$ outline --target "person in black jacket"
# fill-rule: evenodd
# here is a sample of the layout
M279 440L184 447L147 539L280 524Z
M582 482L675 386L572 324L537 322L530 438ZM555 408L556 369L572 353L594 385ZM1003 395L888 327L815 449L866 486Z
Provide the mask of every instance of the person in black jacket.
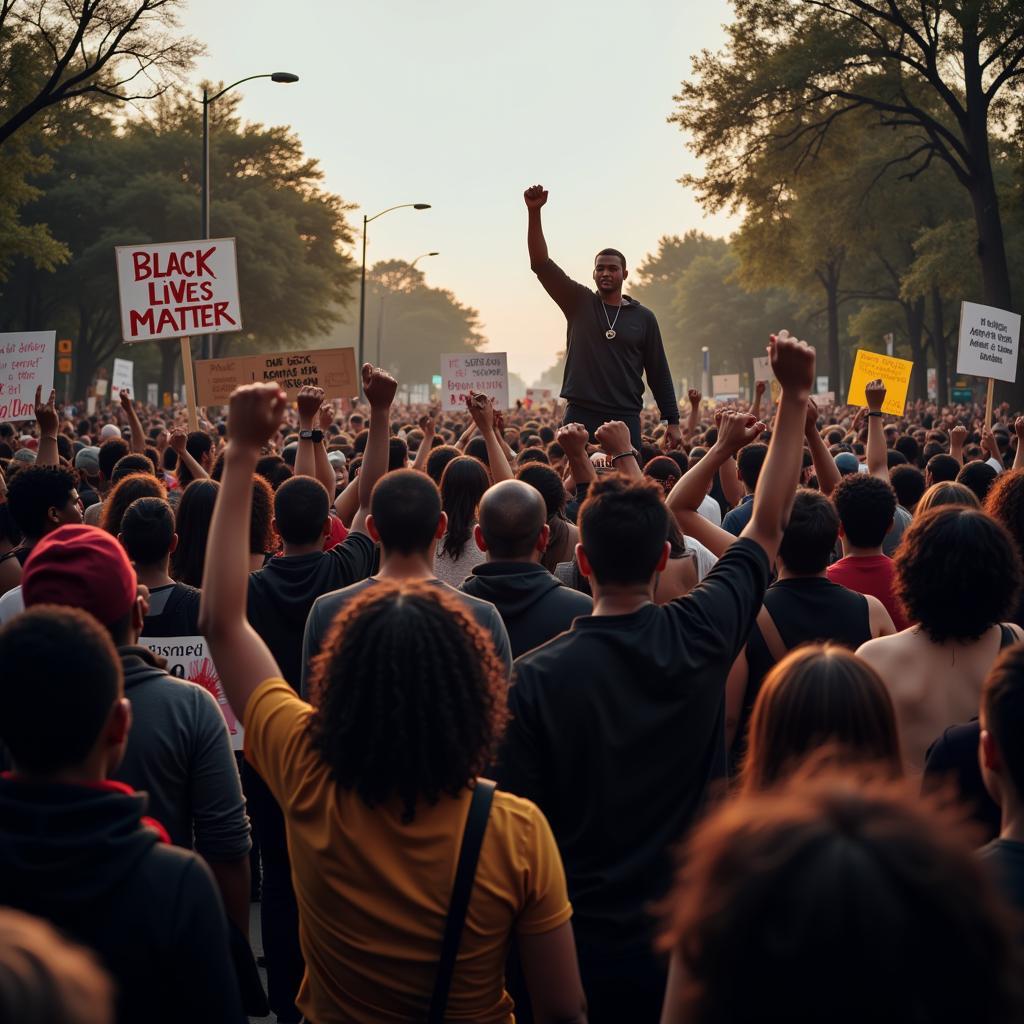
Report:
M109 635L88 613L70 608L37 605L19 616L0 631L0 737L13 761L14 771L0 779L0 903L42 917L96 952L118 985L118 1024L176 1024L181 1021L236 1024L245 1020L229 949L225 913L211 873L199 856L169 844L162 826L145 817L147 797L109 779L122 757L131 721L130 705L124 694L121 664Z
M590 597L565 586L540 564L550 536L544 500L535 488L519 480L506 480L490 488L481 500L474 535L477 546L487 554L487 562L477 566L458 589L495 605L507 629L513 658L537 647L570 628L575 617L590 615L594 603Z

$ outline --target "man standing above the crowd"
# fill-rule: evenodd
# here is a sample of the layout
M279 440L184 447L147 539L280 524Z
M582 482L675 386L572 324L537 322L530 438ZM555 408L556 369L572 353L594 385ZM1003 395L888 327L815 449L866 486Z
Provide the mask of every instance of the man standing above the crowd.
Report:
M590 581L594 597L593 615L577 619L570 630L516 661L516 681L510 691L511 720L498 774L502 786L539 804L551 824L565 864L578 952L592 1022L628 1020L637 1024L658 1020L665 981L664 968L652 954L653 906L665 892L672 876L673 852L700 812L712 780L725 774L725 685L728 669L746 641L760 608L800 477L806 405L814 378L814 350L783 333L771 345L773 370L782 388L778 414L750 523L696 590L661 607L653 603L655 584L670 555L668 510L657 486L616 475L594 485L580 512L579 567ZM738 437L733 451L754 438L760 429L753 417L725 414L721 431ZM638 474L625 425L611 422L602 431L602 443L618 435L623 466Z
M568 401L563 421L583 423L591 435L607 420L623 421L629 428L632 446L639 450L641 443L640 416L643 406L645 373L666 426L666 448L680 448L682 441L678 405L658 323L652 311L621 293L628 272L624 255L616 249L604 249L596 255L593 273L596 292L568 277L549 257L540 214L549 194L540 184L526 189L524 197L528 211L528 247L532 270L567 318L567 347L561 397Z

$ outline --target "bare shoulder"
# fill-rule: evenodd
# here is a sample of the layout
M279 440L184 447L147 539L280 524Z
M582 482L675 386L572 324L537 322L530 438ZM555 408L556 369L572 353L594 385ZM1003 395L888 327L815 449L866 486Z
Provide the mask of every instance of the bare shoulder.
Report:
M897 634L872 639L859 647L856 654L864 660L880 671L911 659L920 646L916 628L912 627Z

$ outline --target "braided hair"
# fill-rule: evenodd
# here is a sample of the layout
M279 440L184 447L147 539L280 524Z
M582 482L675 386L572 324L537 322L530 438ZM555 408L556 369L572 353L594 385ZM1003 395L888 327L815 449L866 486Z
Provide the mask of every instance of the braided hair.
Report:
M311 740L337 785L356 792L370 808L395 798L401 801L403 822L412 822L418 802L437 803L442 794L456 796L493 762L507 719L507 679L488 633L479 626L460 601L427 581L378 582L341 608L312 664L311 694L315 710L309 725Z

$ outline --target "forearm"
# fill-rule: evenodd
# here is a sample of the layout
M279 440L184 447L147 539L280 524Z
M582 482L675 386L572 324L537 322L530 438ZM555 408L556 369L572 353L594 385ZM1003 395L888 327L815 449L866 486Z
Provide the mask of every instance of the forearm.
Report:
M755 396L751 409L751 413L758 421L761 417L761 409L762 393L755 390Z
M807 394L788 394L784 391L781 397L773 435L755 494L751 522L742 534L756 540L766 552L770 560L774 560L793 504L802 462L802 445L807 407Z
M220 862L207 862L214 876L222 897L227 915L248 940L249 934L249 914L251 894L251 872L249 856L237 860Z
M951 438L950 445L950 455L958 461L962 467L963 464L963 439L957 438ZM1015 460L1014 468L1018 468Z
M482 432L487 449L488 463L493 485L514 478L514 473L498 438L496 430L492 429Z
M549 260L547 244L543 232L540 209L532 209L528 209L528 228L527 239L531 268L535 270Z
M317 472L315 449L317 447L311 439L299 438L294 469L294 475L312 477L319 479ZM300 423L300 430L311 429Z
M432 447L432 437L424 436L417 449L416 455L412 465L413 469L423 473L427 472L427 463Z
M740 479L735 456L730 456L720 469L718 475L724 495L730 506L735 507L740 503L744 495L744 487Z
M145 449L145 435L139 418L133 403L130 403L126 410L129 421L131 440L131 451L135 453L144 453Z
M334 507L339 518L346 527L350 527L359 509L359 483L360 471L359 475L350 481L344 490L335 500Z
M369 510L373 488L387 471L389 452L389 436L390 426L389 409L371 406L368 438L358 478L358 510L350 525L353 532L364 532L365 517Z
M50 466L55 467L59 466L59 452L56 434L47 434L40 437L34 465L39 466Z
M868 436L866 449L868 470L871 475L889 482L889 476L887 449L883 428L882 417L869 414L868 419Z
M1024 441L1018 439L1018 443L1012 468L1016 470L1024 468Z
M592 482L597 480L597 472L589 457L584 452L567 454L567 458L573 482L575 487Z
M186 449L178 453L179 462L189 471L193 479L207 479L209 475L192 455Z
M823 440L816 430L811 430L806 432L806 438L811 453L813 465L818 481L819 489L824 496L829 497L841 479L841 475Z
M643 479L643 473L637 461L636 457L631 454L615 460L613 467L614 469L621 473L629 479L635 481Z
M688 435L691 436L696 432L700 422L700 403L691 404L690 413L687 426Z
M471 421L466 429L455 443L455 447L459 448L460 451L465 451L466 447L476 432L477 428L475 423Z
M678 516L679 511L688 510L696 512L711 488L715 474L732 456L732 452L723 449L716 443L700 460L694 467L686 472L677 482L668 496L667 503L669 510Z
M327 450L323 441L314 445L316 477L324 486L329 496L333 496L336 488L336 475L327 455Z

